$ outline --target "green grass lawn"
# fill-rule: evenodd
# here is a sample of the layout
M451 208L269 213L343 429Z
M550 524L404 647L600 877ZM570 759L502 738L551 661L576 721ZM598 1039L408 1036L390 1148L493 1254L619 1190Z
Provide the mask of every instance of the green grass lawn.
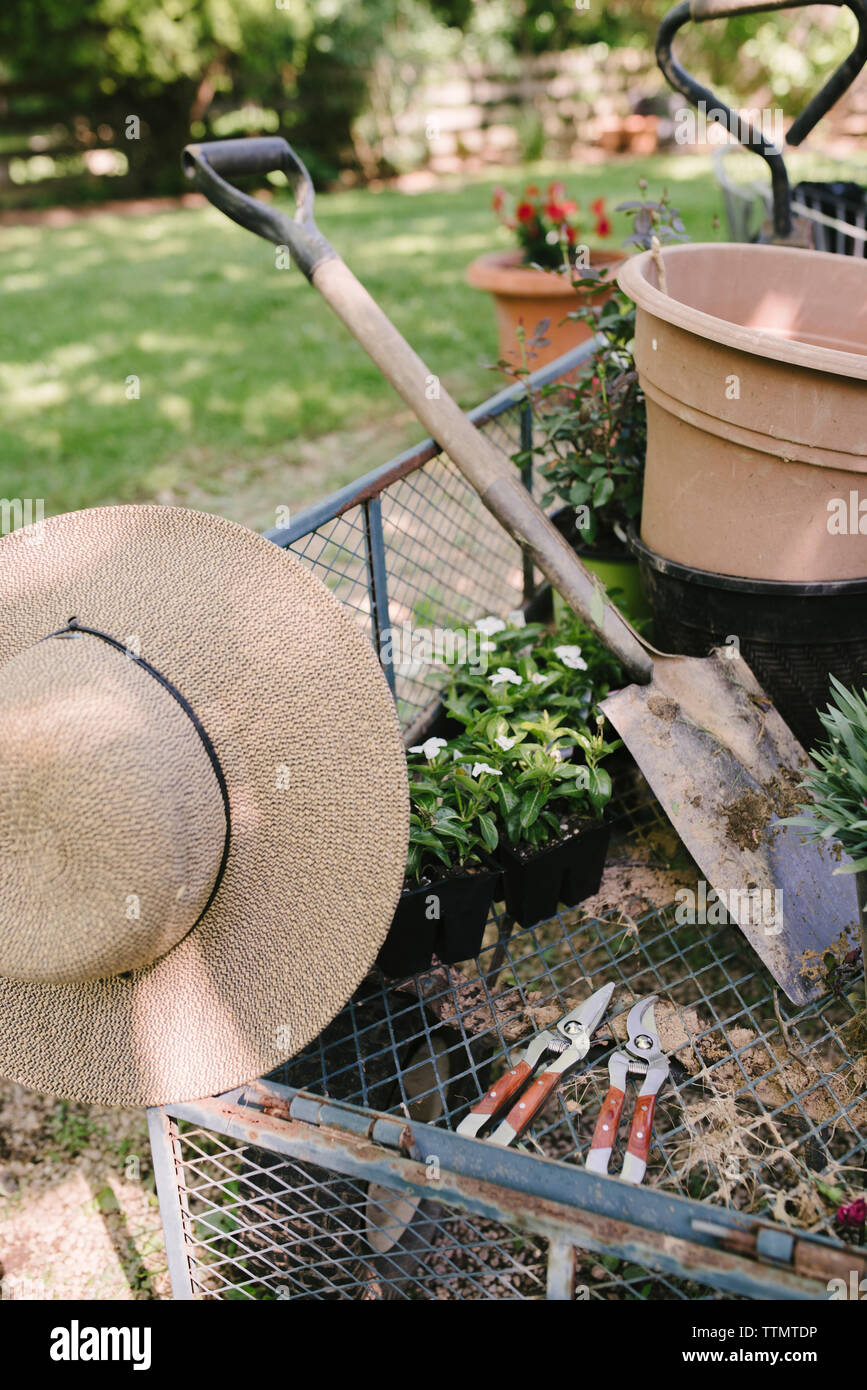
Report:
M207 208L131 217L104 214L59 228L25 226L0 229L0 451L2 496L44 498L46 515L107 502L154 500L204 507L261 528L273 524L276 506L297 509L392 455L423 433L366 357L297 271L276 269L274 248ZM496 172L415 195L361 190L325 194L316 202L319 225L414 346L466 408L492 393L502 383L482 365L496 354L493 312L487 297L464 286L464 267L478 253L509 241L489 210L492 186L562 177L583 205L602 192L610 203L636 195L638 176L646 172L655 194L667 183L694 239L710 239L720 202L707 160L664 157L571 169L550 165ZM629 230L622 214L615 219L615 242ZM130 377L139 379L140 398L127 398Z

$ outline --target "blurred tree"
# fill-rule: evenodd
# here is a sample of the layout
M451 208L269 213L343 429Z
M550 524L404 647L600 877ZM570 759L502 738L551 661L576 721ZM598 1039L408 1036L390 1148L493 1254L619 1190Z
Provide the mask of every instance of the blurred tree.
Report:
M649 47L669 0L589 0L585 9L573 0L7 0L0 8L0 102L6 97L8 131L62 133L53 143L77 151L109 144L123 151L130 163L124 191L142 193L175 192L180 186L178 154L186 139L283 129L322 182L352 165L374 173L379 156L373 145L366 153L352 137L356 118L367 107L391 115L401 110L428 64L462 55L506 65L525 55L590 43ZM812 6L808 11L687 26L677 43L683 63L732 102L757 95L794 115L852 43L855 22L847 11L825 12Z

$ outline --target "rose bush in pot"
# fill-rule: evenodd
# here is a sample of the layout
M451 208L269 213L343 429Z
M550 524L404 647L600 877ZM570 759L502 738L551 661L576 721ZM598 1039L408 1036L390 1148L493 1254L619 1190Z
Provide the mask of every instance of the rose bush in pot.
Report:
M500 189L494 193L493 206L503 224L517 237L517 249L489 252L470 264L466 281L474 288L485 290L493 295L498 326L500 359L507 364L516 362L516 331L520 326L529 337L539 323L546 323L545 334L536 347L534 366L541 366L591 336L589 327L567 316L575 296L568 272L586 227L577 202L566 197L564 184L554 182L544 192L531 183L517 201ZM606 241L613 231L602 198L596 198L590 205L594 239ZM614 250L590 252L591 264L599 267L620 265L624 253ZM583 291L590 296L596 293L591 286Z

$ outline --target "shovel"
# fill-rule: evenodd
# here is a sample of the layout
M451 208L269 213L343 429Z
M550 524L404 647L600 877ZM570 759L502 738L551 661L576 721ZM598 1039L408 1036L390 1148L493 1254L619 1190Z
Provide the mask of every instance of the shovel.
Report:
M432 394L430 372L319 231L313 218L314 189L306 168L282 137L265 137L189 145L182 156L185 173L217 208L241 225L289 251L295 263L318 290L496 518L559 593L618 660L635 683L608 696L601 707L622 738L682 840L732 920L736 921L791 1001L801 1005L825 991L814 970L826 948L859 920L853 876L831 876L836 861L833 845L803 842L797 830L780 822L793 809L793 790L808 758L733 647L700 659L661 654L639 636L608 599L604 590L523 487L516 470L470 422L441 386ZM241 191L228 179L279 171L284 172L296 196L294 217ZM714 901L706 914L706 886L698 903L682 902L682 919L714 924L727 919Z

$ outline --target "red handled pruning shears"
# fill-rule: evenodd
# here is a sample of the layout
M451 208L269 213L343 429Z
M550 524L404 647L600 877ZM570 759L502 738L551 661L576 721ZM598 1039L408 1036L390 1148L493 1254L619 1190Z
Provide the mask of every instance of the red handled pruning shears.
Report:
M625 1099L627 1076L631 1073L644 1077L637 1099L621 1174L622 1179L633 1184L642 1183L646 1170L656 1097L669 1073L669 1063L661 1048L655 1025L654 1006L658 996L652 995L639 1000L630 1011L627 1020L627 1040L624 1051L618 1050L611 1055L608 1065L610 1086L598 1119L585 1166L595 1173L607 1173Z
M605 1013L615 986L611 983L601 988L559 1021L554 1029L546 1029L534 1037L510 1071L505 1074L459 1124L457 1133L472 1137L512 1099L535 1073L540 1061L550 1056L541 1072L527 1088L489 1138L489 1142L503 1146L510 1144L525 1130L563 1075L586 1056L594 1033Z

